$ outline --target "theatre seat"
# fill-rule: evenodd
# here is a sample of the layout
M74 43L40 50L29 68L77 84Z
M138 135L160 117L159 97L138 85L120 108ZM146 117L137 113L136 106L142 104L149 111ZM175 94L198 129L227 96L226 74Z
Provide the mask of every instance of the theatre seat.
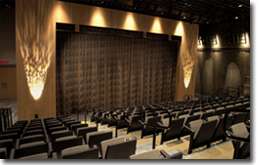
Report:
M76 146L64 149L61 152L61 159L98 159L98 149L97 147L89 148L89 146L87 145L78 145L80 146Z
M244 159L250 156L250 143L240 141L236 140L232 140L232 143L234 147L234 154L233 159ZM237 137L248 139L250 139L250 134L248 130L249 129L251 129L245 125L246 124L242 122L234 125L232 125L230 129L231 133Z
M10 157L10 155L11 149L15 148L15 144L13 140L14 139L6 139L4 140L0 139L0 148L5 148L5 150L6 158L2 158L5 159L9 159Z
M193 121L188 124L188 125L184 127L189 130L190 134L190 141L188 153L192 153L192 150L198 147L205 145L208 147L210 146L210 143L214 134L217 122L217 120L207 121L203 121L202 119L198 119L200 120Z
M80 127L82 128L78 128L77 131L77 136L82 136L84 139L85 143L87 143L86 138L86 134L92 132L96 132L97 131L97 127Z
M31 143L28 143L21 146L20 148L12 149L10 159L48 159L49 151L49 144L44 142L35 142Z
M67 136L67 137L58 138L55 140L56 150L57 158L60 159L61 157L61 151L67 148L73 147L76 146L83 145L84 143L84 141L82 137L71 136Z
M177 138L179 139L181 135L182 129L184 124L185 118L179 118L177 119L173 119L171 122L170 128L166 129L164 129L162 130L161 143L162 144L166 141L171 140ZM163 125L167 127L168 125L169 127L169 120L170 119L166 118L162 120Z
M135 154L136 148L136 144L137 140L135 139L131 139L133 140L128 140L121 142L123 141L116 143L112 144L108 144L107 146L106 153L104 158L107 159L129 159L131 155Z

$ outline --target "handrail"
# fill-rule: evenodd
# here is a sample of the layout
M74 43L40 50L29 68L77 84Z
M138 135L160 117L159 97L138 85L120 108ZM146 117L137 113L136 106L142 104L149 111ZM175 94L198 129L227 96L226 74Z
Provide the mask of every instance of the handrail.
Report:
M158 111L163 110L167 112L169 116L169 125L167 127L163 126L158 122L156 123L160 126L149 125L146 123L140 120L138 120L141 124L147 127L153 128L153 143L152 148L155 149L156 135L157 128L158 129L166 129L170 128L172 120L171 114L169 110L167 109L161 109L157 110L154 111ZM144 110L144 118L145 116L145 111L147 110Z

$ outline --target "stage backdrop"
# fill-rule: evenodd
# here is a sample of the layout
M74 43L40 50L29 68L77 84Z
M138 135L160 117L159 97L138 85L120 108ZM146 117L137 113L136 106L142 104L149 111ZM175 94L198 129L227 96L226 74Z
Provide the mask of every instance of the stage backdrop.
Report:
M142 32L135 32L122 30L90 27L86 26L80 26L80 32L61 31L57 31L56 36L56 98L57 114L69 115L79 108L83 108L87 107L91 110L98 109L106 110L120 108L124 108L137 105L141 105L172 101L174 97L176 71L177 51L178 43L167 40L169 35L147 34L145 39ZM67 30L73 30L73 26L66 26Z

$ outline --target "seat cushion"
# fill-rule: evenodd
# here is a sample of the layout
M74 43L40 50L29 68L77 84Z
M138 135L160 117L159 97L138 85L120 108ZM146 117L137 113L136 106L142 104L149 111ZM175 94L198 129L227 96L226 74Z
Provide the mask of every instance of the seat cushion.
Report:
M61 151L61 158L63 156L67 156L68 155L80 153L88 150L89 148L89 146L87 145L78 145L80 146L76 146L64 149Z
M37 154L23 157L18 158L20 159L48 159L48 154L46 153L40 153L42 154Z
M44 141L38 141L36 142L28 143L20 145L20 148L29 147L38 145L42 144L46 144L45 143Z
M145 152L133 155L130 156L130 159L161 159L159 150L155 149L153 150L152 150Z

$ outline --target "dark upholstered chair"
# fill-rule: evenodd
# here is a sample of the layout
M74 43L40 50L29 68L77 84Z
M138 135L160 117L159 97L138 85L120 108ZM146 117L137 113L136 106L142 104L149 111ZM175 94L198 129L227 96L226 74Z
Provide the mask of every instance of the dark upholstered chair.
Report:
M161 120L161 116L157 116L153 117L154 116L152 116L146 117L145 121L146 125L143 125L141 137L142 138L145 136L153 134L154 132L153 128L149 127L150 126L154 126L158 127L159 125L157 122L161 123L162 122ZM158 130L157 132L158 134L160 130Z
M70 130L71 130L75 133L73 134L77 134L77 129L80 128L84 127L84 128L88 127L88 124L73 124L70 126Z
M234 148L234 154L233 158L236 159L244 159L250 156L250 143L238 141L236 140L232 140L232 141ZM230 130L233 135L237 137L248 139L250 139L250 132L247 130L251 129L245 125L246 124L242 122L231 126Z
M56 149L57 158L60 159L61 157L61 151L67 148L74 147L74 146L83 145L84 143L84 141L82 137L80 136L81 137L71 136L66 136L68 137L57 138L55 141L56 148L55 151Z
M202 114L199 114L195 115L183 115L178 118L184 118L184 122L182 127L181 136L185 136L190 134L190 132L185 128L185 124L186 125L193 121L198 120L200 119L201 115Z
M67 127L63 126L59 126L55 127L51 127L48 131L49 136L52 132L53 132L65 130L67 130Z
M55 144L56 139L63 137L73 136L73 132L71 131L65 130L60 131L52 132L50 135L50 141L52 145L52 148L55 153L56 150L56 142Z
M2 158L5 159L9 159L10 157L10 155L11 149L15 148L15 145L13 139L6 139L4 140L0 139L0 148L5 148L5 150L6 158Z
M85 143L87 143L86 138L86 134L92 132L96 132L97 131L97 127L80 127L82 128L78 128L77 131L77 136L82 136L84 139Z
M6 148L0 148L0 159L8 159L7 155Z
M202 119L198 119L200 120L193 121L188 124L188 125L184 127L189 130L190 134L190 141L188 153L192 153L192 150L198 147L205 145L208 147L210 146L210 143L214 134L217 122L217 120L207 121L203 121Z
M44 135L46 134L44 130L42 129L38 129L34 130L30 130L23 133L22 137L24 137L28 136L35 135L39 134Z
M99 152L97 147L89 148L89 146L87 145L77 145L79 146L70 147L62 150L61 153L61 159L96 159L100 158L98 156L98 152Z
M215 110L215 115L219 115L219 116L225 113L226 111L227 110L223 107L220 107Z
M215 142L216 141L221 140L225 141L226 140L226 136L223 128L224 120L222 116L218 116L216 115L214 116L208 117L207 119L208 121L217 120L217 123L214 134L212 138L211 142ZM232 122L233 118L233 116L228 116L227 122L226 123L226 127L229 128Z
M95 144L97 146L100 151L101 151L101 141L109 139L113 138L112 137L112 131L106 132L102 131L100 132L91 132L86 134L86 139L87 143L91 149L92 148L93 148Z
M31 143L28 143L21 146L20 148L12 149L10 159L48 159L49 157L49 143L39 142L35 142Z
M106 148L106 152L104 158L107 159L129 159L130 156L134 154L135 154L136 148L136 144L137 140L135 139L131 139L133 140L129 140L121 142L110 144L108 144Z
M129 116L129 121L127 118L126 120L128 121L127 134L130 132L136 131L138 130L142 130L143 126L139 121L140 120L144 119L143 118L143 116L141 115L131 115L133 116Z
M161 143L162 144L166 141L171 140L177 138L179 139L181 135L182 130L184 125L185 118L176 118L178 119L174 119L171 121L171 125L170 128L166 129L164 129L162 130ZM169 120L170 119L166 118L162 120L163 125L167 127L168 125L169 127Z
M71 125L76 124L81 124L81 121L69 121L71 122L66 122L65 124L67 127L69 129Z
M24 137L20 139L17 139L16 146L16 148L19 148L20 146L21 145L34 142L42 141L46 143L48 142L48 140L46 136L45 135L37 134L38 135L33 135Z

